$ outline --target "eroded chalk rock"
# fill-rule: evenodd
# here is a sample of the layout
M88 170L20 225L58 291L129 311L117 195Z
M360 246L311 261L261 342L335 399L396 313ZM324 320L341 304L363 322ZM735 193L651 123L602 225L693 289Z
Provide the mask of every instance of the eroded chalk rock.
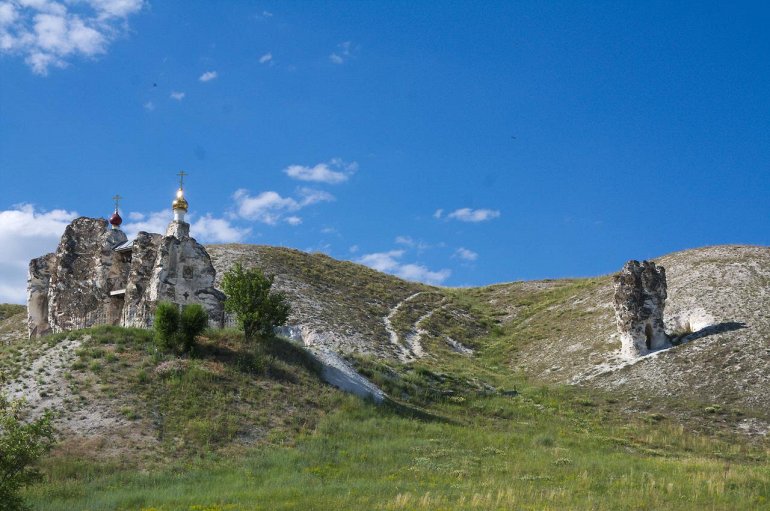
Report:
M640 262L633 260L626 263L621 271L614 278L614 305L618 330L621 338L621 353L628 358L635 358L659 349L670 347L670 341L665 332L663 318L667 290L665 269L649 261Z
M108 286L114 252L113 248L128 239L121 230L107 230L107 221L103 219L80 217L67 226L55 254L55 267L51 273L48 291L48 322L53 333L87 327L104 322L105 308L109 294Z
M50 253L44 256L31 260L29 264L29 269L27 285L27 295L28 327L30 336L40 336L51 333L51 327L48 321L48 305L49 295L48 295L51 273L55 266L55 253Z
M125 290L122 323L125 326L142 328L150 325L156 308L148 298L149 283L152 277L160 243L162 238L161 234L142 232L138 233L132 244L130 265Z

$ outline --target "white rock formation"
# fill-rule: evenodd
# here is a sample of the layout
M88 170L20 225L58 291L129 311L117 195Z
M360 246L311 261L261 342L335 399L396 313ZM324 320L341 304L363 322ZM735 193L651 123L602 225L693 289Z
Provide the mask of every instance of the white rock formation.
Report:
M215 270L204 247L189 236L189 224L182 221L171 221L166 236L142 232L129 244L125 234L117 228L108 229L106 220L82 217L75 220L66 228L56 252L30 261L28 284L28 328L30 337L101 324L113 324L146 328L152 325L155 307L158 301L167 301L181 305L199 303L204 307L213 326L222 326L224 293L214 288Z
M621 354L627 358L634 358L645 355L655 350L670 347L670 341L665 332L663 316L667 291L665 268L648 261L639 262L632 259L626 263L620 273L614 277L614 303L617 325L621 340Z

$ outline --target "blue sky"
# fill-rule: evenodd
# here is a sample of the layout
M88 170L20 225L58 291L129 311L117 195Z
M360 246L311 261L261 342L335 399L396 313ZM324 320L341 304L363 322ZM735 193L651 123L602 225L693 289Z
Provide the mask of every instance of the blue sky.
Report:
M697 246L728 243L768 244L770 236L770 9L764 3L680 2L244 2L105 0L0 0L0 246L0 301L23 302L27 259L54 249L65 224L75 215L108 216L115 192L121 194L125 231L162 230L168 222L178 170L185 169L193 236L204 242L234 241L288 246L360 262L407 278L451 286L611 273L631 258L642 259Z

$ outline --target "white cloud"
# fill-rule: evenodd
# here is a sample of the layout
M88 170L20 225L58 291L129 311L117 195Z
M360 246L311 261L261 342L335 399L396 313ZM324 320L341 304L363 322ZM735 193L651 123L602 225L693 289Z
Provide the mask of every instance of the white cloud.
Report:
M199 77L199 81L203 82L207 82L215 79L219 76L218 75L217 71L208 71L204 73Z
M172 218L171 213L167 210L146 213L136 212L130 212L127 217L130 221L122 223L121 228L126 234L129 239L135 238L138 232L142 231L150 233L165 233L167 227Z
M77 216L76 212L63 210L41 211L28 204L23 204L8 210L0 211L0 247L4 247L0 252L0 302L24 303L26 299L26 282L28 265L30 260L55 250L62 234L68 223Z
M93 58L106 53L110 43L127 32L129 16L137 13L144 7L144 0L88 0L61 2L50 0L13 0L0 3L0 54L21 55L35 74L46 75L51 67L65 68L71 59L77 57Z
M297 190L300 196L299 206L303 207L322 202L331 202L335 200L335 197L330 193L320 190L319 190L304 187Z
M349 252L352 253L357 253L359 250L359 246L357 245L353 245L349 247Z
M469 222L478 222L490 220L500 216L500 210L482 209L460 208L448 214L447 218L455 219L460 221Z
M406 280L422 282L427 284L438 285L444 282L451 274L451 270L447 269L443 269L438 271L432 271L423 265L413 264L405 264L400 267L396 275Z
M273 57L271 53L266 53L260 57L259 62L260 64L273 63L271 62L273 58Z
M152 101L148 101L142 106L148 111L153 111L155 110L155 106L153 102Z
M460 247L454 252L453 257L459 258L466 261L474 261L478 259L478 253L466 248Z
M144 0L90 0L89 3L95 7L99 12L102 18L123 18L141 9L144 3Z
M190 235L200 242L216 242L225 243L243 241L252 229L234 227L229 220L215 217L208 213L196 220L194 214L188 215L187 221L191 222ZM167 228L173 217L169 209L149 213L133 212L128 213L129 222L124 222L121 228L126 234L129 239L135 238L138 232L142 231L152 233L165 233Z
M329 59L332 63L340 65L344 63L349 59L354 57L359 47L353 46L352 41L345 41L337 45L337 50L329 55Z
M451 270L447 269L432 271L423 265L412 263L401 263L400 260L406 251L399 249L386 252L374 253L364 255L357 260L357 262L379 271L395 275L406 280L416 281L434 285L442 284L451 275Z
M219 243L230 243L243 241L252 230L248 228L239 228L232 225L228 220L220 218L214 218L209 213L197 220L191 225L190 234L197 240L202 242Z
M314 182L318 182L330 184L337 184L348 180L350 176L358 170L358 164L355 162L347 163L339 158L334 158L327 163L319 163L312 167L297 165L291 165L283 170L290 178L303 181Z
M287 211L295 211L299 208L298 203L294 199L281 197L277 192L271 191L263 192L256 196L250 196L245 188L236 191L233 197L236 202L237 206L238 215L246 219L258 221L272 225L276 224L283 214Z
M298 191L298 198L282 197L279 193L272 191L266 191L252 197L246 189L238 189L233 196L236 203L237 215L246 219L274 225L283 220L292 225L298 225L302 220L295 215L285 215L298 211L303 208L317 203L334 201L334 197L328 192L301 187Z
M180 101L186 96L185 92L176 91L172 91L170 95L170 98L175 100Z
M443 209L438 209L434 212L433 217L437 219L441 219L444 211Z
M387 252L375 253L367 254L361 257L357 262L379 271L393 273L393 270L397 269L399 265L398 259L406 252L403 250L392 250Z

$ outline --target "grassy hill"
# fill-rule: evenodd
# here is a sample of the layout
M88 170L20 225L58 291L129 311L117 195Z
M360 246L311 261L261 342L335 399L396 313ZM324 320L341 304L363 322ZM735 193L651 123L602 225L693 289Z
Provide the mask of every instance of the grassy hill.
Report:
M321 382L313 362L291 343L279 342L254 352L234 330L206 333L194 358L180 359L157 351L147 331L102 327L31 341L22 338L24 314L17 311L0 320L0 332L17 332L0 347L0 366L7 390L26 395L36 410L50 405L60 411L61 443L44 464L47 480L27 492L34 509L258 510L262 509L760 509L770 496L767 368L770 250L763 247L713 247L673 254L657 261L667 267L669 290L666 319L671 329L701 330L694 340L627 366L618 360L610 277L510 283L471 289L446 289L405 282L355 264L283 248L237 245L208 246L219 274L236 261L263 267L289 296L294 309L290 322L301 327L306 342L334 348L391 396L392 402L378 406L353 398Z

